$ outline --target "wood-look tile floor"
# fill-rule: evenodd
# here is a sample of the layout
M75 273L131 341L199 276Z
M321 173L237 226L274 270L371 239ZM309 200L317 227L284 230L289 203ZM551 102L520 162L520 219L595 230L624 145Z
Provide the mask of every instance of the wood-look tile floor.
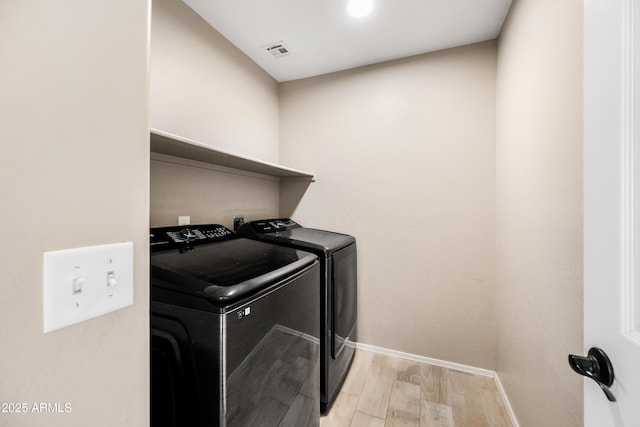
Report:
M338 397L329 414L320 418L320 427L389 427L393 426L436 427L513 427L494 378L463 372L366 351L358 349L350 371Z

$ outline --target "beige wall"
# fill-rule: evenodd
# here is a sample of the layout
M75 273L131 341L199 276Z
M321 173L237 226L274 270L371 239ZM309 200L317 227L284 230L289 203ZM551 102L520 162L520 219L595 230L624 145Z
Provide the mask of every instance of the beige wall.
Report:
M180 0L153 0L151 46L151 127L172 133L239 154L278 163L279 155L279 103L277 83L252 61L232 45ZM234 215L242 215L248 220L279 216L279 179L195 162L184 162L179 159L153 155L151 163L151 226L176 225L178 215L191 215L191 223L220 223L231 228Z
M279 142L279 119L277 83L257 65L225 39L180 0L153 0L151 51L151 126L158 129L241 154L273 162L278 162Z
M234 215L243 215L246 221L264 218L278 217L279 211L279 178L177 158L153 153L151 164L151 206L150 218L151 226L160 226L177 225L177 215L190 215L192 224L217 223L232 228Z
M148 26L150 5L145 1L114 0L100 1L63 0L54 2L23 0L2 2L0 16L0 115L1 119L0 192L2 199L0 270L2 277L0 296L0 402L27 403L71 404L71 413L0 414L1 426L143 426L149 423L148 274L149 161L148 136ZM133 240L134 244L134 306L47 334L43 334L42 303L42 255L44 251Z
M582 426L582 379L570 370L567 363L567 353L582 353L582 1L516 0L499 41L497 93L497 253L498 373L522 426Z
M494 236L495 140L495 91L496 47L493 41L310 79L281 84L281 161L317 173L317 182L311 185L297 207L283 196L281 210L305 225L353 234L359 241L359 342L489 369L495 368Z

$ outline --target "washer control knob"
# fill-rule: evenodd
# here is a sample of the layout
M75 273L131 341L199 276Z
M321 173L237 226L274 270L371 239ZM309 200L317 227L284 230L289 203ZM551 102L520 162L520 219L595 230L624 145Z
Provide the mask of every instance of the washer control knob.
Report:
M186 228L180 231L181 238L182 237L187 241L191 241L196 240L196 235L194 232L187 228Z

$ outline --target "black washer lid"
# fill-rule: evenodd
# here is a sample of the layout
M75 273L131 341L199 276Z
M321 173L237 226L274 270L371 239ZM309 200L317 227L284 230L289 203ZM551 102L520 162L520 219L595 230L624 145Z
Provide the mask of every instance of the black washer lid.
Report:
M193 250L182 252L175 250L152 253L151 258L151 277L160 280L152 281L152 285L168 288L173 291L197 295L207 299L216 304L223 304L249 295L261 289L285 279L312 264L318 258L314 255L303 251L242 238L234 239L197 246Z

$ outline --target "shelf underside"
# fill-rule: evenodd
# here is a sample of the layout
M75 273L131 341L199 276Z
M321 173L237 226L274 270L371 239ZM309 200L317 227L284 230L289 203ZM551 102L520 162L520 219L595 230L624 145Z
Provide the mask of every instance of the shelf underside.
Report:
M310 173L267 162L236 154L204 145L198 142L162 131L152 128L150 144L151 152L174 156L207 163L283 178L296 178L308 181L314 181L314 175Z

